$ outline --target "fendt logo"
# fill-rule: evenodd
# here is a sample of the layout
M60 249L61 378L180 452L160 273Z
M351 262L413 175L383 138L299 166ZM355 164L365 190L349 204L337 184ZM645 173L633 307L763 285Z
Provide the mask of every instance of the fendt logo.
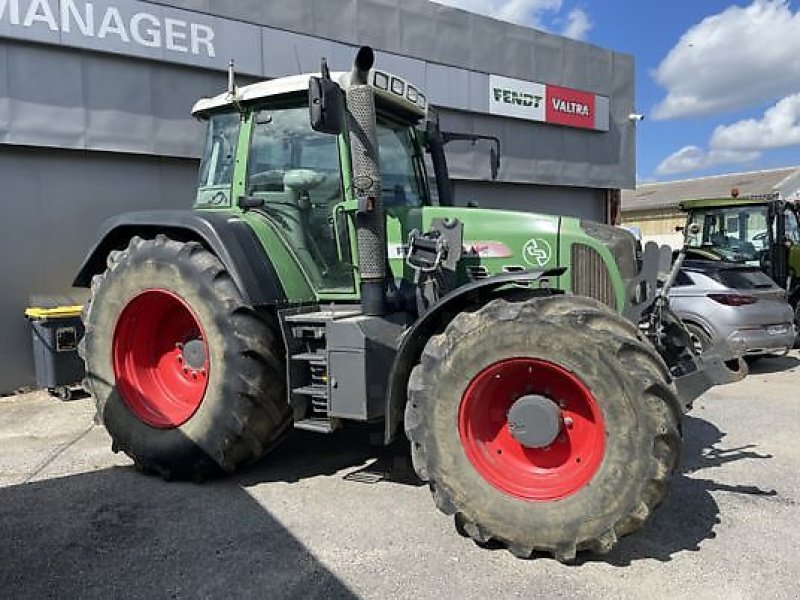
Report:
M499 88L495 87L493 91L495 101L522 106L538 108L543 98L542 96L510 89Z

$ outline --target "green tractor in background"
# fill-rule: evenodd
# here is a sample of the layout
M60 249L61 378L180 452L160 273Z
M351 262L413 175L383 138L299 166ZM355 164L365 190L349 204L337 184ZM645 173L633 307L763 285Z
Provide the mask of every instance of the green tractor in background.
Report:
M665 496L681 450L680 419L692 400L712 385L742 378L709 352L701 359L692 355L687 335L654 285L659 268L670 255L652 245L637 257L634 238L622 229L572 218L454 207L443 150L448 141L482 137L444 132L429 118L424 93L402 79L373 67L373 52L365 47L359 51L351 73L306 75L258 83L197 102L192 113L209 123L194 210L129 213L108 220L77 276L75 285L91 287L81 351L87 365L87 384L116 451L126 452L140 469L171 479L199 480L238 469L264 456L292 427L326 434L353 422L382 424L387 445L404 429L417 475L430 485L438 509L454 517L458 530L481 543L501 543L519 557L543 550L566 562L582 549L607 552L619 537L639 528ZM439 197L432 200L422 153L430 152ZM492 172L496 173L500 154L492 151Z
M758 266L781 287L787 291L787 298L795 312L795 322L800 331L800 209L797 203L784 200L776 193L739 197L736 189L730 197L691 200L680 203L680 208L687 213L687 226L696 225L699 231L689 237L688 256L703 260L724 260Z

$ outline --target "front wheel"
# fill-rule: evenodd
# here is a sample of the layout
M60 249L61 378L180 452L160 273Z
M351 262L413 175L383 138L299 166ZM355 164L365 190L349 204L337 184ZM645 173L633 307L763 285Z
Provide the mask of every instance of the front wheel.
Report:
M98 415L111 436L113 448L129 455L141 470L157 473L168 479L201 479L223 472L231 472L263 455L285 434L292 420L286 399L283 351L275 320L247 305L221 262L197 242L179 242L160 235L152 241L134 237L126 249L110 253L107 270L93 279L91 300L83 313L86 331L79 349L86 365L86 386L95 398Z
M529 557L535 551L546 551L563 561L572 560L579 549L607 552L619 537L638 529L666 495L668 478L676 466L680 455L679 406L667 367L634 326L592 299L570 296L551 296L520 302L496 300L477 310L457 315L442 334L430 338L409 380L405 425L417 474L430 484L438 508L455 516L457 528L480 543L499 542L519 557Z

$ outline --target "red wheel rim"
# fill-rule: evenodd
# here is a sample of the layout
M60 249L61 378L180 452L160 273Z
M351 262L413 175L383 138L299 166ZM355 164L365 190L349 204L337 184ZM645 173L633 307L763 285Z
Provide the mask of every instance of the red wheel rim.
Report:
M156 428L174 428L184 423L196 412L204 397L209 375L209 355L204 333L197 317L184 300L168 290L153 289L141 292L129 302L122 312L115 327L112 349L112 357L117 388L125 404L142 421Z
M513 358L497 362L484 369L471 381L461 400L458 417L460 439L468 459L479 474L495 488L513 497L533 501L545 501L565 498L575 493L589 483L602 462L605 445L605 432L603 416L595 398L579 378L565 369L551 362L530 358ZM527 448L512 436L508 421L508 412L517 398L528 394L542 395L560 405L561 424L558 435L552 443L542 448Z

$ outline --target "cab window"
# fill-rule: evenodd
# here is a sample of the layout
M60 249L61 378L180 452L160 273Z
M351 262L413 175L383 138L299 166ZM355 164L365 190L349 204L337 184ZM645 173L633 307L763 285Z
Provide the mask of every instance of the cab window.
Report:
M421 158L416 155L414 142L410 128L407 124L396 124L387 119L378 119L377 128L382 179L383 199L384 205L388 207L397 206L419 207L425 204L426 200Z
M213 205L225 205L229 204L235 161L235 153L238 140L240 124L240 117L238 113L225 113L211 116L208 123L205 147L200 166L198 189L196 200L196 204Z

